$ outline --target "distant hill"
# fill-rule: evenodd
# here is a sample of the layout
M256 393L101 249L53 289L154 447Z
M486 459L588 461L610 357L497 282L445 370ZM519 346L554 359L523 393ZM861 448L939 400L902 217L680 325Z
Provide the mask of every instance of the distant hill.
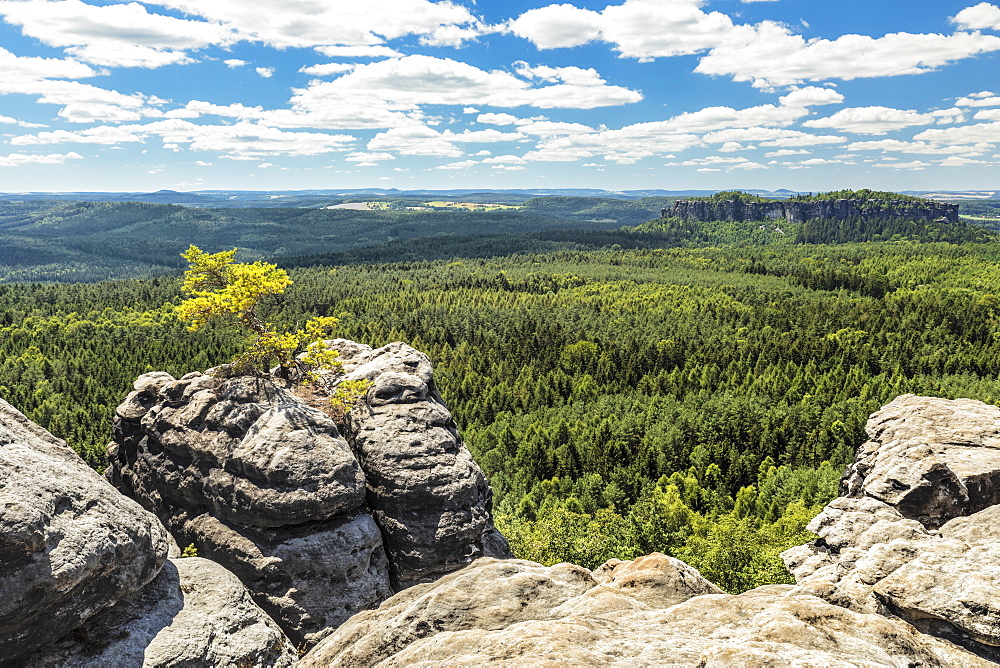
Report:
M210 252L238 247L241 260L342 252L346 250L423 237L478 234L510 235L570 228L595 231L619 228L623 223L616 218L597 221L556 216L529 210L470 212L459 210L427 211L366 211L320 208L259 208L225 209L142 202L0 202L0 281L92 281L156 274L176 270L184 264L179 254L193 243Z

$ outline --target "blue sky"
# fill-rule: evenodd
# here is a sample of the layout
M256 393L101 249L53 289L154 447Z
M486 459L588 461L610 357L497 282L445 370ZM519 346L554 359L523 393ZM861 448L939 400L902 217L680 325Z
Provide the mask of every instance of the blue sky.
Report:
M106 0L0 0L0 191L360 188L546 188L665 189L784 188L813 191L847 188L1000 190L1000 6L988 2L900 0L616 0L612 2L434 2L430 0L161 0L141 3Z

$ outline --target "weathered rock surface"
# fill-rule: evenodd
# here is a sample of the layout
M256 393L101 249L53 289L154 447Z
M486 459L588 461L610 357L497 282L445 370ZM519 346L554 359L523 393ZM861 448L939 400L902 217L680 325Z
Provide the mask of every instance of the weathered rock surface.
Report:
M512 557L504 537L494 528L492 518L492 493L483 474L460 437L457 427L434 386L432 366L427 356L402 343L393 343L376 350L343 339L329 342L340 351L345 373L342 380L367 380L372 382L363 405L351 411L347 434L364 470L368 488L368 503L383 534L395 590L431 580L462 567L481 556Z
M905 517L915 519L933 530L953 518L971 514L1000 503L1000 408L969 399L950 400L903 395L872 415L866 427L870 440L862 446L843 483L842 495L853 497L869 496L889 504Z
M842 482L841 492L808 527L821 538L783 553L783 559L801 587L832 602L858 611L897 615L924 631L957 642L982 656L1000 662L1000 502L1000 409L976 401L927 398L904 394L873 415L866 426L870 440L862 446Z
M246 589L234 575L214 562L199 558L169 560L155 579L136 594L95 615L64 639L50 644L22 662L26 668L103 668L111 665L121 668L203 666L262 666L286 668L297 662L297 652L278 627L252 600Z
M16 658L60 637L107 606L130 595L154 578L166 559L169 536L154 516L116 491L63 442L30 421L6 402L0 399L0 663L17 662Z
M233 571L294 642L313 642L357 611L376 605L391 594L380 531L365 509L365 477L351 449L328 416L294 397L279 381L252 377L223 378L194 373L177 380L162 372L142 375L115 415L108 476L117 487L158 515L182 545L195 544L200 554Z
M930 201L920 204L907 200L873 200L845 199L805 202L793 201L747 202L735 199L721 201L699 200L677 200L671 209L664 209L662 215L689 220L711 221L718 220L763 222L771 220L783 219L795 223L801 223L811 219L885 218L905 218L919 220L943 220L950 223L958 223L958 205Z
M420 585L396 594L377 610L360 613L315 647L299 664L303 667L484 665L525 666L685 666L842 665L887 666L942 665L984 666L991 664L951 644L920 633L910 625L873 614L857 613L828 603L789 586L762 587L738 596L723 594L686 565L655 553L634 562L617 562L597 570L603 585L586 569L564 563L548 568L526 561L482 559L431 584Z
M313 644L358 611L374 607L399 588L455 570L483 555L510 556L505 540L494 530L490 510L490 492L483 475L465 447L450 416L433 389L431 365L426 356L401 343L377 350L339 339L352 378L366 378L375 382L363 404L354 410L347 442L329 416L292 393L280 379L189 374L178 380L164 373L145 374L136 381L134 390L116 411L108 477L117 487L158 515L182 545L194 544L200 553L234 572L295 643Z

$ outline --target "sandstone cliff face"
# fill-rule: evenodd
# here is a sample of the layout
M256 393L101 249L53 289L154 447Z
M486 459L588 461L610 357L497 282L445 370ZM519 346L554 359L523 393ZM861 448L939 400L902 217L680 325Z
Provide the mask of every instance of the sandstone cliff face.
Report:
M156 514L184 546L193 543L201 554L232 570L295 643L313 644L358 611L376 606L396 590L459 568L480 556L510 557L505 540L493 529L488 485L459 437L453 421L433 389L431 366L426 356L401 343L376 350L341 340L334 343L342 350L352 378L366 377L374 382L362 406L354 411L347 442L327 415L299 399L278 379L246 377L227 378L194 373L177 380L162 372L142 376L115 415L108 477L118 488Z
M247 590L233 574L214 562L199 558L170 559L156 578L139 592L94 616L67 636L23 660L23 668L104 668L109 667L266 666L277 668L291 668L298 658L297 652L274 622L252 600Z
M167 560L168 548L178 550L157 518L121 494L88 467L71 449L0 399L0 666L119 666L125 668L217 665L292 666L297 653L274 622L252 601L248 592L232 573L202 558Z
M795 223L801 223L811 219L844 219L856 217L889 218L905 218L919 220L936 220L943 219L951 223L958 223L958 205L933 202L919 205L907 200L886 201L882 200L856 200L844 199L809 202L788 201L762 202L743 202L735 199L726 201L676 200L671 210L663 210L666 216L680 218L684 220L713 221L717 220L763 222L771 220L783 219Z
M340 381L364 379L373 383L364 404L351 412L347 435L364 471L368 490L368 504L383 534L394 588L398 590L422 582L427 582L462 567L481 556L511 557L505 538L494 528L492 518L492 493L483 474L462 441L456 425L434 386L432 365L425 355L399 342L375 350L342 339L329 342L340 350L345 372Z
M926 632L955 641L982 656L1000 662L1000 523L1000 408L968 399L950 400L903 395L873 415L866 426L870 440L862 446L841 484L841 492L808 527L821 537L812 543L784 552L783 558L801 587L836 604L860 611L899 616Z

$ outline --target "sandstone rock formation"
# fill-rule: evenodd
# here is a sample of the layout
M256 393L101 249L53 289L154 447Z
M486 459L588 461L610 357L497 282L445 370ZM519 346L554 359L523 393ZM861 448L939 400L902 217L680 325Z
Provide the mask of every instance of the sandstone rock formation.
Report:
M872 415L866 427L870 440L862 446L842 482L841 492L808 527L821 537L814 542L785 552L783 558L801 587L832 602L859 611L899 616L925 632L950 639L991 660L1000 660L1000 514L1000 408L969 399L949 400L903 395Z
M61 440L55 438L4 401L0 399L0 662L9 661L55 640L106 607L134 593L155 577L167 556L169 536L154 516L116 491Z
M632 562L620 562L597 569L602 585L589 570L563 563L549 568L526 561L483 559L434 583L410 588L392 597L376 610L359 613L316 647L300 661L302 668L325 667L465 665L546 666L643 666L884 665L888 666L933 665L985 666L989 663L944 641L923 635L911 626L874 614L857 613L825 602L790 586L766 586L738 596L725 595L686 565L656 553Z
M297 652L278 627L252 600L246 589L232 573L211 561L199 558L170 559L155 579L136 594L97 614L60 641L53 642L23 661L24 668L103 668L107 666L131 667L242 666L286 668L294 665L298 657Z
M425 355L402 343L393 343L376 350L341 339L329 342L340 351L345 373L341 380L364 379L373 382L363 405L351 411L347 434L367 478L368 503L383 534L395 590L422 583L458 569L480 556L511 557L505 538L492 526L492 494L485 477L461 439L455 423L434 386L432 365Z
M293 394L289 386L277 379L191 373L178 380L162 372L143 375L116 413L107 475L118 488L158 515L182 545L195 544L200 554L232 570L295 643L313 644L358 611L375 607L396 589L457 569L481 555L510 556L506 543L491 525L489 488L432 388L430 361L424 355L400 343L376 350L339 340L352 369L351 378L365 377L375 381L363 405L355 410L347 443L330 417Z
M951 223L958 223L958 205L928 201L920 204L907 200L863 200L843 199L820 201L805 201L744 202L736 199L722 201L706 200L677 200L671 209L663 209L663 215L688 220L712 221L717 220L765 222L771 220L783 219L794 223L801 223L811 219L886 218L905 218L919 220L940 220Z
M178 549L157 518L113 488L64 444L0 399L0 663L4 666L120 666L124 668L217 665L292 666L298 654L276 625L251 599L249 593L233 574L213 562L197 558L167 560L168 551Z

